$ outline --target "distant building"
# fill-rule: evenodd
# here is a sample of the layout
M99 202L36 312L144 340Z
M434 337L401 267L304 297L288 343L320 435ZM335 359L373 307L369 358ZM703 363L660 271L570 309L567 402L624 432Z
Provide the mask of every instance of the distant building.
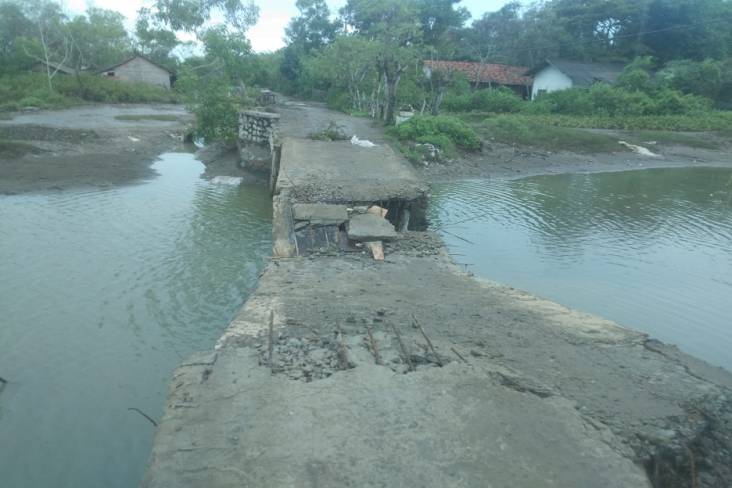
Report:
M432 71L453 72L460 72L464 74L472 85L478 88L490 88L503 86L511 89L524 98L529 96L533 78L527 75L528 68L524 67L500 64L487 64L475 62L427 60L424 63L424 72L429 77Z
M43 72L46 73L48 69L53 73L68 75L76 75L76 70L72 68L59 63L39 61L32 67L33 71Z
M101 75L112 79L126 81L138 82L161 86L165 88L170 88L171 84L171 77L173 73L169 70L140 55L136 55L128 59L112 66L106 68L100 71Z
M533 76L533 86L530 99L535 100L540 94L576 87L586 87L598 82L612 84L616 82L624 67L622 64L606 63L589 63L561 60L546 60L545 62L529 71L528 75Z

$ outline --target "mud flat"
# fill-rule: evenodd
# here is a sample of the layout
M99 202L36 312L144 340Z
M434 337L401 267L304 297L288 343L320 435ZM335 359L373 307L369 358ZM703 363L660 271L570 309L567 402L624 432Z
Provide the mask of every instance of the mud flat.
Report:
M160 153L172 150L183 150L182 140L185 126L192 119L183 107L174 105L110 105L98 104L65 109L12 114L11 119L0 121L0 195L64 189L75 187L104 187L130 183L156 175L150 167Z
M424 231L419 214L427 188L408 164L386 147L356 148L346 143L316 142L285 134L274 200L275 256L262 274L259 286L212 350L188 358L174 374L165 412L157 431L144 487L424 486L478 487L491 486L724 487L732 485L732 376L635 331L498 284L479 280L457 268L436 236ZM299 118L307 120L307 109L322 119L321 108L303 108Z

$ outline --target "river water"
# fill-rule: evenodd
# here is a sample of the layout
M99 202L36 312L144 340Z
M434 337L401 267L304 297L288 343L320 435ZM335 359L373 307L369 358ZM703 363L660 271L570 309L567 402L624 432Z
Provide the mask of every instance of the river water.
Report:
M479 276L519 288L563 304L610 319L670 343L713 364L732 370L732 171L726 169L688 168L684 169L657 169L611 173L543 176L514 180L470 180L437 185L433 190L430 213L431 227L439 230L455 260Z
M153 425L130 408L137 408L159 420L173 369L191 352L211 348L255 284L266 257L271 254L271 200L265 188L257 186L215 186L199 177L205 168L188 153L163 154L154 167L160 176L142 184L106 189L90 189L0 197L0 376L10 381L0 394L0 486L7 488L126 488L138 486L151 448Z

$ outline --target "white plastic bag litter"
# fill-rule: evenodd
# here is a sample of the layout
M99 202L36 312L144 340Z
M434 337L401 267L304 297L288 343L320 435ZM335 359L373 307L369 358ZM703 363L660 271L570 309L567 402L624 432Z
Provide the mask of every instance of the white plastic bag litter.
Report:
M242 181L242 177L222 176L216 176L210 180L212 184L228 185L235 186L240 185Z
M375 147L376 145L370 141L366 140L360 140L356 135L352 135L351 142L354 146L355 145L368 148Z
M624 146L628 148L634 152L642 156L649 157L660 157L660 155L652 152L646 148L641 146L630 144L624 141L619 141L619 144Z

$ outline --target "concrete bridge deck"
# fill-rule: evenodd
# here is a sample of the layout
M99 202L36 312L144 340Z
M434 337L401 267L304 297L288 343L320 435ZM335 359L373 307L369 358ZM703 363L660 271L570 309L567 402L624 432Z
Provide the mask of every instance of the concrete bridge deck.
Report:
M369 148L357 146L347 141L327 142L285 136L282 146L281 160L276 187L276 194L287 190L294 200L304 202L336 202L343 203L387 201L392 199L411 200L418 198L426 192L427 185L421 181L414 170L385 143Z
M145 487L467 487L634 487L729 486L732 481L732 377L634 331L497 284L478 280L454 267L438 238L429 233L402 230L394 240L384 241L385 261L375 261L365 250L350 245L323 253L296 248L291 258L271 260L258 286L213 350L192 357L175 372L164 416L157 431ZM396 154L380 167L397 193L369 184L372 168L342 144L294 140L282 156L275 227L296 227L292 206L303 202L376 203L382 199L421 194L425 186ZM334 235L347 233L348 223L339 217L330 225ZM300 233L322 228L322 222L306 221Z

